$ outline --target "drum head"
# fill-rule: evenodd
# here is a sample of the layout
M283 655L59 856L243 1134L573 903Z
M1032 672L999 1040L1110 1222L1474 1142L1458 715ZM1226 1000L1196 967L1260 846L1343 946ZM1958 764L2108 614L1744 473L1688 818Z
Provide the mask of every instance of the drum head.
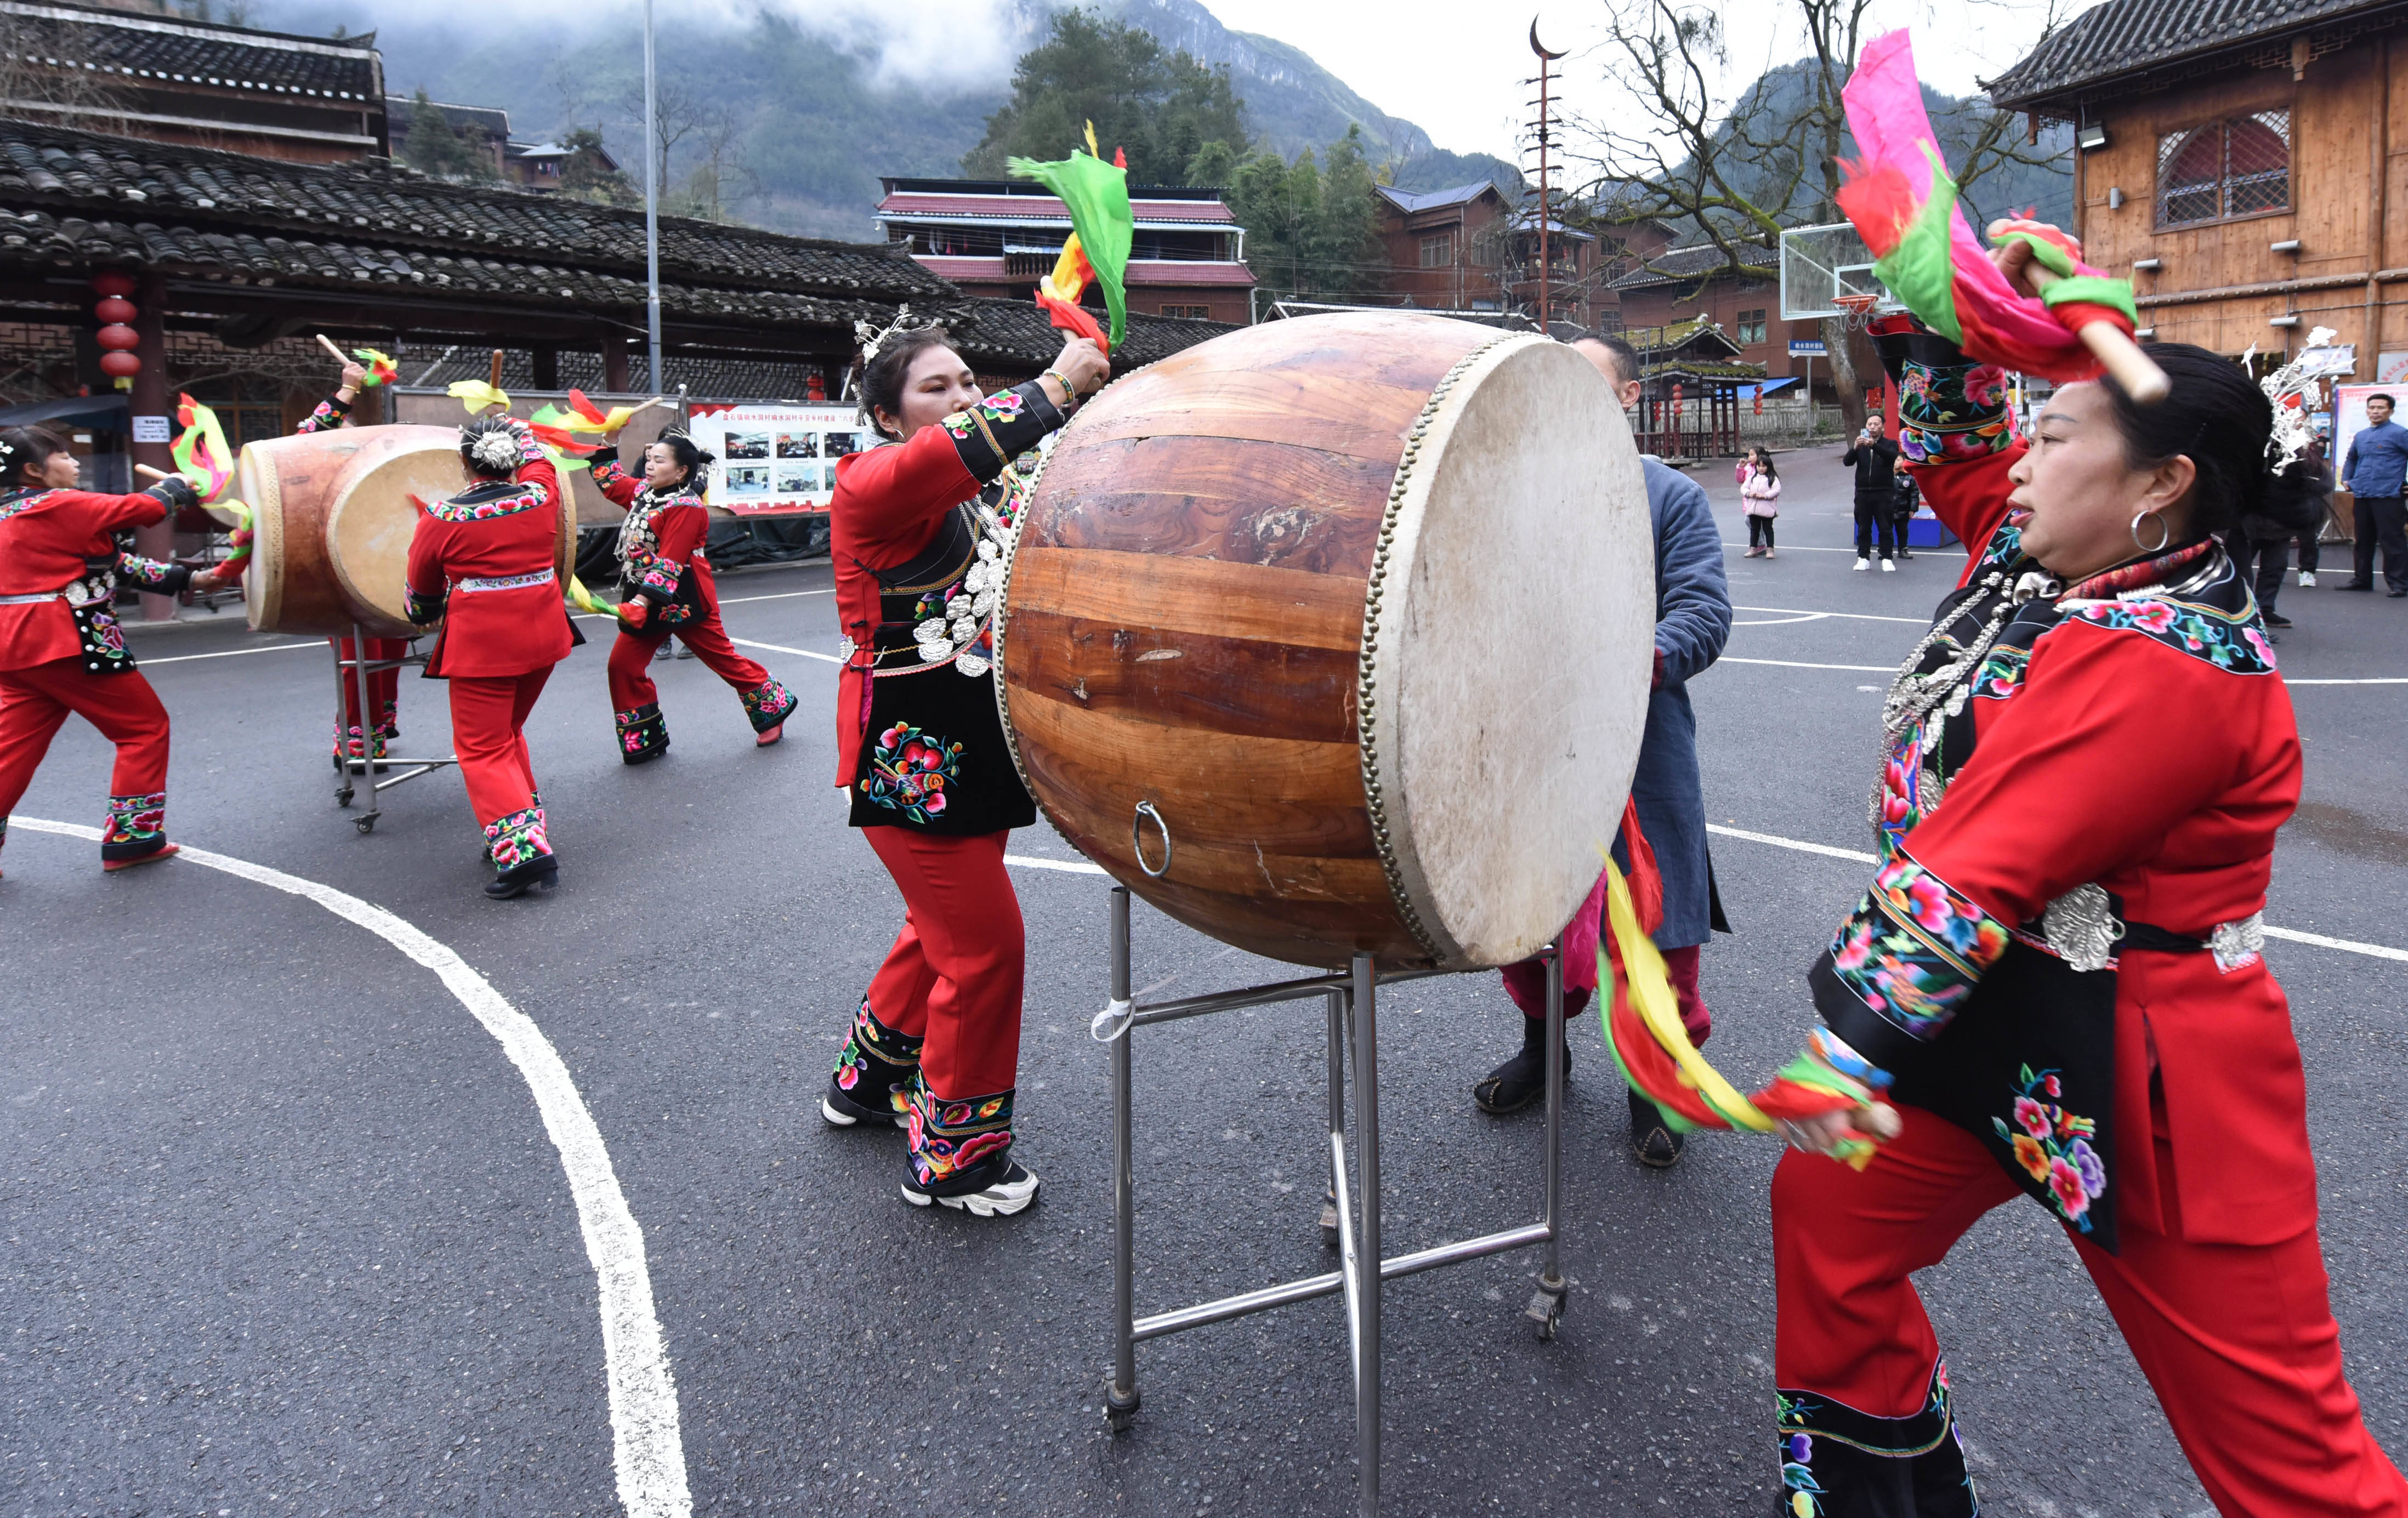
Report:
M1624 415L1605 380L1571 348L1533 336L1491 344L1465 362L1423 416L1418 449L1407 451L1368 593L1361 706L1366 779L1376 835L1400 908L1440 963L1458 967L1507 964L1529 955L1554 937L1593 888L1622 813L1646 719L1655 621L1655 559L1644 475Z
M327 558L347 597L359 608L374 610L381 623L367 630L388 636L411 636L420 630L408 622L404 606L408 551L421 512L412 494L431 500L458 494L468 481L450 429L424 428L429 437L394 447L379 457L361 459L330 508L326 528Z

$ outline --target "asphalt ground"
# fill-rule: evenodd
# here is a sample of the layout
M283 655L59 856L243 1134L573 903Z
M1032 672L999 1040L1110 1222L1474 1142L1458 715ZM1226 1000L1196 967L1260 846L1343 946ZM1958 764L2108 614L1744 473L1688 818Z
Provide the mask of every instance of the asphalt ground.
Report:
M1142 1346L1142 1412L1117 1437L1100 1415L1110 1314L1109 1086L1087 1023L1106 994L1107 881L1068 869L1015 869L1031 942L1018 1153L1045 1179L1042 1203L1011 1221L912 1210L900 1201L901 1135L826 1130L816 1099L852 1010L900 918L899 901L830 787L833 622L824 564L724 580L728 626L806 701L782 747L756 752L733 695L696 662L656 665L674 752L638 770L617 763L597 637L559 668L528 729L565 873L551 897L488 903L472 820L449 771L392 789L372 836L332 803L323 642L246 634L234 617L136 634L145 666L177 722L168 825L186 844L294 878L281 886L184 860L105 878L92 844L24 822L98 823L108 749L73 723L25 797L0 864L0 1514L607 1513L622 1511L613 1435L671 1458L700 1512L1336 1514L1354 1511L1354 1435L1341 1307L1329 1297ZM1767 1138L1708 1135L1662 1174L1629 1159L1623 1101L1589 1022L1575 1031L1567 1148L1569 1315L1550 1344L1521 1317L1537 1261L1526 1252L1401 1280L1385 1296L1386 1511L1398 1513L1766 1513L1774 1504ZM1827 452L1788 454L1779 558L1749 560L1726 463L1705 465L1742 609L1726 660L1694 685L1711 822L1777 838L1860 851L1880 688L1962 562L1954 550L1859 575L1847 550L1846 474ZM2034 1207L2004 1207L1921 1282L1945 1343L1986 1512L2021 1515L2196 1515L2208 1506L2068 1243ZM1323 1183L1321 1020L1310 1003L1137 1033L1140 1313L1332 1268L1314 1224ZM2267 952L2290 995L2307 1063L2329 1267L2351 1371L2379 1440L2408 1456L2408 1305L2394 1090L2404 1055L2400 961L2279 940ZM1494 976L1397 986L1381 1010L1386 1244L1391 1254L1537 1218L1541 1118L1481 1115L1467 1088L1519 1038ZM2296 685L2307 800L2280 842L2269 921L2331 938L2407 946L2408 834L2396 820L2408 685ZM1808 1024L1801 972L1864 885L1860 863L1719 836L1716 873L1737 928L1703 959L1719 1067L1746 1081L1775 1068ZM2408 604L2334 593L2286 590L2281 657L2295 681L2408 676ZM636 1228L673 1397L609 1383L603 1315L628 1301L627 1254L590 1167L599 1152ZM1165 995L1286 977L1138 906L1137 982ZM403 752L449 752L442 691L404 678ZM322 887L389 910L438 946L405 952L328 904ZM1015 838L1015 856L1075 862L1043 825ZM623 1364L641 1359L646 1323L612 1318ZM547 1050L563 1079L538 1106ZM506 1044L511 1008L537 1036Z

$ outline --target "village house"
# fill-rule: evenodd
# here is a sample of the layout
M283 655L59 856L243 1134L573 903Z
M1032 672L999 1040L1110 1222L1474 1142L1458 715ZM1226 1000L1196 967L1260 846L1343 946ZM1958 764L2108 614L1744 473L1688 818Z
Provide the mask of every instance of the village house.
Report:
M1031 181L885 178L876 215L890 242L905 249L920 265L973 295L1026 302L1033 298L1039 279L1051 272L1072 228L1067 207L1041 185ZM1240 324L1251 322L1254 277L1244 260L1244 231L1214 188L1132 185L1129 190L1136 228L1125 281L1130 310L1158 317ZM1100 292L1091 289L1088 302L1101 308Z
M554 142L526 142L514 138L509 113L506 109L429 101L429 105L452 131L489 164L494 179L543 193L560 189L563 166L576 152ZM392 156L406 160L418 103L412 96L387 96L386 105ZM596 159L595 166L606 172L617 171L619 164L605 149L586 148Z
M1386 253L1388 293L1413 308L1466 312L1513 312L1538 320L1540 237L1535 218L1487 179L1421 193L1381 185L1374 229ZM1614 308L1604 292L1608 258L1622 251L1618 239L1610 248L1596 232L1573 229L1555 220L1548 226L1547 257L1553 266L1547 281L1548 321L1592 328Z
M1834 398L1828 363L1822 355L1821 323L1812 321L1784 322L1777 280L1736 274L1723 251L1709 243L1657 251L1609 283L1610 294L1617 300L1619 320L1626 332L1682 330L1696 322L1716 327L1732 350L1723 363L1756 365L1766 396L1790 395L1811 382L1813 394L1827 403ZM1753 403L1756 393L1750 388L1740 398Z
M2292 354L2315 326L2330 327L2354 351L2354 380L2408 381L2408 5L2399 0L2307 0L2281 7L2198 6L2184 0L2110 0L2076 19L1986 87L2000 106L2074 126L2074 230L2093 264L2133 279L2144 334L2233 353Z

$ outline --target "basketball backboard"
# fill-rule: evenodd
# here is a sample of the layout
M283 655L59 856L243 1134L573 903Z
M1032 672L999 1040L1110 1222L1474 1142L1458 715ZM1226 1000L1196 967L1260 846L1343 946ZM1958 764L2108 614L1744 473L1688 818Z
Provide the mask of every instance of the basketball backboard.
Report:
M1874 257L1852 223L1843 222L1787 229L1782 233L1780 253L1782 317L1785 320L1812 320L1843 314L1835 297L1851 294L1876 294L1876 310L1903 310L1873 274Z

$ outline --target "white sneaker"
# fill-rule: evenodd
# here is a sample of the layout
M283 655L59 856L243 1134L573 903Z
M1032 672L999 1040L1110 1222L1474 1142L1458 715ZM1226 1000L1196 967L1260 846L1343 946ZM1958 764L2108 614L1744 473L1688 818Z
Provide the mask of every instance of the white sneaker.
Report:
M2301 569L2298 575L2298 583L2300 587L2309 588L2314 588L2317 582L2315 571Z
M1855 562L1854 568L1858 571L1865 571L1870 569L1870 566L1869 558L1859 556Z
M1025 1210L1036 1200L1039 1186L1039 1178L1015 1162L1009 1162L984 1185L954 1180L939 1185L968 1185L970 1189L945 1191L922 1187L915 1180L908 1180L901 1184L902 1197L912 1205L924 1208L936 1203L953 1210L967 1210L978 1217L1011 1216Z
M1897 571L1895 564L1890 558L1885 558L1880 562L1883 572L1888 573Z

